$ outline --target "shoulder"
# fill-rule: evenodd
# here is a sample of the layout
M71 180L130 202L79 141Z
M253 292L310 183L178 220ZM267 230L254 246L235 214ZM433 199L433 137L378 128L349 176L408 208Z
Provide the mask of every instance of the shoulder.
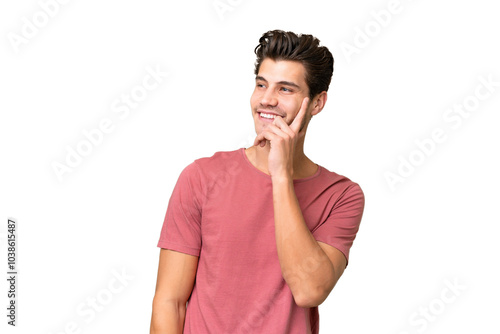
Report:
M224 151L218 151L214 153L210 156L207 156L196 159L193 163L196 163L198 166L203 167L210 167L210 166L219 164L224 163L228 161L233 160L237 157L238 154L241 154L241 149L236 149L238 150Z
M357 182L353 181L348 177L329 170L326 168L320 165L321 170L321 178L320 182L321 182L329 186L333 187L342 192L346 192L357 193L362 192L361 186Z
M338 209L341 207L357 207L358 211L364 209L365 199L364 193L360 185L356 182L345 176L329 170L322 166L321 165L322 170L320 175L321 177L318 181L321 185L321 189L324 189L325 195L329 197L329 202L333 209Z
M236 150L228 151L218 151L209 156L202 157L197 159L192 162L196 165L203 171L211 172L211 170L218 169L222 166L227 165L230 161L235 161L239 154L241 154L240 149Z
M235 166L232 166L237 163L238 159L238 155L241 155L240 149L236 150L228 151L218 151L214 153L210 156L206 156L198 158L193 161L185 167L182 173L190 176L191 177L197 177L202 181L213 178L213 177L218 175L224 170Z

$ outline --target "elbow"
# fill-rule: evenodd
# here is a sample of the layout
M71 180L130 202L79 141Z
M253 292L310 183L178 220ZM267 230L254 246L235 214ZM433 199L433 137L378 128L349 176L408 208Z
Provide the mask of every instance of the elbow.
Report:
M153 310L156 309L162 309L166 308L177 309L181 310L186 308L186 302L188 301L178 298L166 298L162 296L155 296L153 299L152 306Z
M335 286L336 280L332 278L327 278L329 279L324 279L319 282L310 280L311 281L302 282L302 285L295 285L293 290L291 289L295 303L300 307L305 308L309 308L316 307L323 303L329 295Z
M152 312L153 316L158 316L163 317L166 313L173 315L176 317L184 316L187 308L186 302L181 299L172 298L172 299L168 298L155 296L152 303Z
M309 308L316 307L323 303L326 299L330 293L331 289L323 288L317 288L312 291L306 292L297 293L293 295L296 304L300 307L305 308Z

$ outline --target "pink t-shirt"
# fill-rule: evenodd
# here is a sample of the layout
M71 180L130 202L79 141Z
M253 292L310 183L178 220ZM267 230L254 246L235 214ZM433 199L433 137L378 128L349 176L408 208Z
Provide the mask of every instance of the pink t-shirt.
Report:
M245 147L234 151L217 152L211 157L200 158L188 165L181 173L170 198L158 245L159 247L198 256L199 260L195 283L187 306L184 333L193 334L255 333L264 334L316 334L319 330L319 319L318 308L301 308L295 304L291 291L282 276L276 248L271 177L251 164L245 153ZM305 222L316 239L340 250L348 260L349 251L358 230L364 207L364 195L358 184L319 165L318 171L313 176L293 181L296 193Z

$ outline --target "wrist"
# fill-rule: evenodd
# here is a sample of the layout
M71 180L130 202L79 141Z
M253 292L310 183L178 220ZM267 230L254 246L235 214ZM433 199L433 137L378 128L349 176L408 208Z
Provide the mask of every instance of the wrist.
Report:
M273 175L271 175L271 178L273 186L276 185L281 185L286 184L293 183L293 178L291 174L289 173L283 172Z

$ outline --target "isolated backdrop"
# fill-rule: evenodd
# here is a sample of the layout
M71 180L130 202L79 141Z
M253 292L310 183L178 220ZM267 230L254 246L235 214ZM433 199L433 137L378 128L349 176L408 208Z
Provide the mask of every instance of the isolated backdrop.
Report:
M131 1L25 0L0 3L0 95L0 220L1 278L7 273L7 218L16 218L18 243L17 328L7 326L7 279L0 280L1 333L148 333L159 255L156 245L171 192L181 170L195 159L221 151L251 146L255 136L249 101L254 84L254 49L262 33L273 28L313 34L333 52L335 69L326 107L310 124L304 150L313 161L360 184L366 195L365 214L351 252L350 265L326 302L320 306L321 333L366 333L401 334L428 333L498 333L499 293L499 172L500 50L498 35L500 23L493 1L368 0L358 1L271 1L255 0Z

